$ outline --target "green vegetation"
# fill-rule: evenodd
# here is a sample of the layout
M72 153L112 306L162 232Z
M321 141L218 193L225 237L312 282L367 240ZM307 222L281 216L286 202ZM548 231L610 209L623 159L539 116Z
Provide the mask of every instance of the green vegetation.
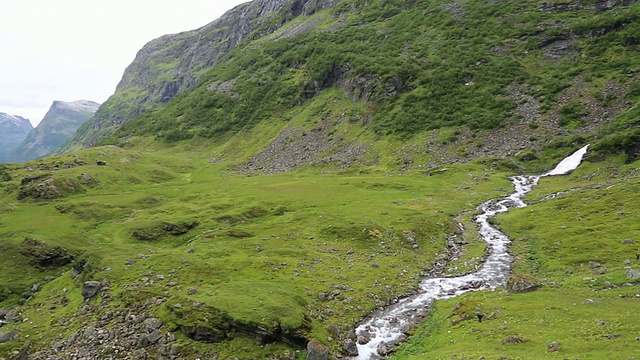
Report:
M517 105L510 97L510 86L516 83L543 103L543 121L561 92L567 89L585 93L597 93L607 81L627 83L637 69L639 54L628 46L616 45L634 36L640 6L634 4L602 12L588 9L570 12L543 12L538 1L490 3L472 1L463 3L421 2L408 5L401 2L378 1L368 2L350 0L314 15L322 23L315 30L275 41L261 39L244 42L233 50L222 63L203 73L202 84L187 94L179 95L159 110L150 112L124 126L107 143L129 135L149 135L171 142L197 137L214 138L250 129L263 121L279 121L288 109L313 106L311 99L334 87L343 88L353 103L350 107L356 110L359 103L367 103L366 109L354 111L354 117L371 118L366 128L378 135L391 135L406 139L424 130L463 126L478 131L508 126L514 118L512 112ZM577 97L558 110L560 125L571 131L579 130L589 112ZM231 91L211 90L210 83L232 83ZM347 22L336 31L326 31L327 27L339 20ZM615 96L599 97L604 106L609 104ZM628 96L633 101L638 101L632 90Z
M637 209L640 204L637 196L639 180L638 161L622 167L618 158L605 162L585 163L569 176L544 178L526 200L532 203L529 207L513 210L496 218L499 226L514 239L512 250L516 258L514 271L534 277L542 282L542 288L525 293L510 293L501 289L494 292L475 293L437 303L427 322L416 331L410 342L401 348L392 359L452 359L456 353L459 358L498 358L502 356L532 359L553 358L631 358L640 355L640 344L637 340L638 330L635 314L640 276L636 277L634 271L640 270L640 262L636 258L640 233L636 225L640 219ZM462 316L468 308L486 315L480 324L474 316ZM556 198L539 202L544 196L561 191L570 191ZM555 354L547 350L551 342L560 342L560 350Z
M520 294L499 289L437 302L426 321L394 356L401 359L594 357L635 357L640 351L636 322L638 217L639 100L637 34L640 3L597 10L594 1L421 2L345 0L308 18L292 19L293 7L273 16L212 69L197 68L203 82L167 102L156 90L164 88L179 63L169 57L150 64L149 88L125 84L95 116L118 121L141 114L118 129L103 127L88 139L103 146L26 164L0 166L0 308L18 308L29 322L7 324L1 331L19 330L15 340L0 344L0 359L13 357L22 347L43 348L117 312L132 309L160 319L184 357L265 359L283 356L290 359L311 338L324 342L336 355L343 348L334 333L347 334L363 316L402 295L415 291L418 280L436 260L444 258L447 238L459 232L458 221L464 225L461 256L444 270L450 275L472 271L481 262L486 246L476 234L472 216L478 204L511 191L508 174L545 172L571 151L591 142L588 161L570 176L544 178L528 199L532 206L513 210L492 221L513 238L514 272L519 280L539 280L542 287ZM109 281L108 294L86 302L81 294L85 280ZM317 28L292 36L284 36L306 21L316 21ZM542 201L547 194L570 191L556 198ZM263 36L284 25L273 37ZM481 323L474 314L485 314Z
M275 176L241 176L227 172L227 165L213 165L205 158L171 149L142 152L105 147L82 151L65 159L53 158L20 167L13 165L6 166L13 180L2 182L2 222L3 254L8 255L0 266L1 307L22 304L23 317L39 318L44 308L51 307L43 321L53 324L64 323L64 328L13 326L20 329L20 339L30 338L34 347L52 340L45 335L57 329L69 335L88 320L76 314L84 305L70 296L78 297L84 281L107 279L111 285L109 306L90 316L161 296L167 303L149 310L182 337L195 327L208 327L225 339L213 348L225 354L240 342L248 346L242 335L230 335L225 331L231 323L276 330L301 331L306 337L326 338L329 324L352 326L369 311L399 294L413 291L424 268L438 257L456 226L452 218L462 210L471 210L483 200L504 193L497 188L509 186L503 174L480 165L451 166L445 175L426 175L419 172L390 176L376 170L365 174L320 173L313 169ZM18 201L18 194L29 189L40 189L39 184L49 178L62 190L56 198L26 197ZM25 294L25 290L48 276L52 276L39 292ZM53 170L55 164L73 160L87 165ZM68 288L69 303L61 307L57 295L62 287ZM60 184L82 185L82 191L63 192ZM406 232L415 235L417 250L403 236ZM66 324L71 313L78 318L75 325ZM82 273L72 280L71 267ZM21 181L26 177L38 179L29 183ZM191 303L204 303L205 307L191 307ZM106 166L95 165L97 159L106 162ZM28 171L29 165L43 170Z

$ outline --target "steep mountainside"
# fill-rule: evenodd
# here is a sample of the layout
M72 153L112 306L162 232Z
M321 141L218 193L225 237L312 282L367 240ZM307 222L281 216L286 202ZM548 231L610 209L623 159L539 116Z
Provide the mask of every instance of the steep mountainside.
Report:
M200 86L127 123L105 144L138 135L171 142L195 138L227 141L228 137L260 127L257 138L269 127L271 138L255 147L254 157L245 158L247 171L278 168L280 172L307 163L367 161L365 148L386 136L411 143L399 157L405 164L462 162L486 155L535 157L545 147L602 137L622 129L625 135L614 140L619 150L638 154L638 148L630 145L639 135L635 116L640 95L638 38L640 5L632 0L553 2L521 1L493 2L471 1L463 3L349 0L309 16L302 14L271 34L236 46L219 64L203 74ZM229 156L236 159L238 154L230 151ZM617 119L625 124L610 125Z
M26 119L19 116L15 116L4 113L0 113L0 163L9 161L9 153L18 147L33 128L30 122Z
M219 63L223 57L245 39L255 39L271 33L288 21L302 14L309 15L321 9L335 4L338 0L256 0L238 6L211 23L197 30L164 36L150 42L139 51L134 61L126 70L114 94L100 108L93 119L79 130L57 154L92 145L99 139L110 134L124 122L166 102L178 94L187 91L196 85L206 70Z
M8 155L10 161L21 162L39 158L48 154L58 148L77 131L79 127L93 116L100 104L90 101L82 100L72 102L54 101L48 112L43 119L35 129L31 130L22 143Z

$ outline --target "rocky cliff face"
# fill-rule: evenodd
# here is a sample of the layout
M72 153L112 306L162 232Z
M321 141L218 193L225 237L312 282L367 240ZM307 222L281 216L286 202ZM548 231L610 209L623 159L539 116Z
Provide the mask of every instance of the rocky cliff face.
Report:
M100 105L96 102L84 100L70 102L54 101L52 105L40 124L36 128L31 130L21 144L9 154L8 158L14 162L22 162L32 160L46 155L58 148L77 131L79 127L93 116Z
M112 133L122 124L144 112L168 101L176 95L194 87L200 79L199 74L219 63L222 58L246 38L256 38L272 33L288 21L300 15L309 15L321 9L335 5L340 0L255 0L236 7L208 25L196 30L163 36L150 42L139 51L134 61L126 70L114 94L99 109L93 119L80 129L57 153L62 153L83 147L90 147L99 139Z
M33 127L28 120L19 116L10 115L5 113L0 113L0 163L9 161L8 154L21 144Z

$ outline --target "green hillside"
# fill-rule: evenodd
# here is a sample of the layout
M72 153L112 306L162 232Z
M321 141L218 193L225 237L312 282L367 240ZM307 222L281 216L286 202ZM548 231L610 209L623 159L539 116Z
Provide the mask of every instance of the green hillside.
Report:
M340 122L380 136L392 135L404 139L428 130L454 126L458 131L468 133L477 147L483 148L492 137L486 131L514 127L527 135L518 140L518 147L535 148L555 137L573 134L588 135L637 103L640 92L636 75L640 58L637 48L638 4L605 6L591 1L576 2L576 9L569 11L562 6L528 1L490 3L474 1L456 3L383 1L343 1L338 5L307 17L300 16L272 35L253 41L246 41L234 49L223 62L207 72L201 85L188 94L178 96L160 110L152 112L124 125L116 136L151 135L158 139L172 141L200 137L216 139L225 134L248 130L263 122L289 122L305 109L313 108L324 97L323 111L332 112L335 99L348 102L339 114L331 114ZM312 113L314 121L326 120L327 113ZM326 95L336 89L344 91L335 97Z
M97 113L122 125L118 130L85 123L81 135L99 146L69 154L0 167L0 359L198 359L324 359L345 356L355 338L352 330L367 314L417 290L418 281L438 264L449 276L473 271L483 258L486 246L478 237L472 219L479 204L512 192L509 175L542 173L575 150L590 142L586 161L571 175L545 178L526 199L532 206L504 213L492 221L512 237L516 277L537 279L542 286L526 294L500 288L436 302L422 325L408 330L409 342L392 350L395 359L461 359L634 358L640 356L640 329L637 319L640 273L638 172L640 155L638 18L640 7L635 1L463 1L347 1L306 13L292 5L270 15L214 66L200 70L200 84L163 103L145 103L145 113L131 120L118 118L119 111L141 114L137 95L120 89ZM463 238L460 258L450 262L447 241L454 234ZM169 72L154 72L141 81L165 89ZM78 148L82 143L67 143L65 148ZM316 349L304 355L308 343ZM478 323L477 312L488 315Z

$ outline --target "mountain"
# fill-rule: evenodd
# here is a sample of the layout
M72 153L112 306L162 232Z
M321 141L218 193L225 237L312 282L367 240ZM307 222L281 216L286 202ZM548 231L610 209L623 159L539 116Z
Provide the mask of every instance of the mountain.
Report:
M638 254L640 193L640 3L633 0L474 0L462 1L341 0L337 2L262 0L240 6L200 30L155 39L140 52L113 95L63 148L77 151L24 164L0 165L0 358L175 359L327 359L355 357L364 345L373 358L407 359L588 358L634 358L639 353L637 310L640 263ZM541 176L578 149L587 150L579 166L567 175ZM369 327L359 327L376 312L396 305L413 309ZM393 343L371 331L389 322L401 342ZM478 232L490 235L489 243L507 247L498 261ZM440 299L425 308L400 299L433 297ZM426 286L423 278L452 278Z
M60 152L88 145L117 130L110 142L136 135L152 137L169 142L197 138L217 139L268 124L282 136L275 142L261 144L278 153L246 160L257 168L271 165L255 163L270 159L282 163L323 162L328 155L350 153L372 137L392 136L405 142L437 130L452 133L426 142L452 144L444 151L425 150L423 155L432 157L431 164L466 161L482 156L511 156L532 149L536 152L555 139L609 134L612 123L638 102L638 87L636 19L639 11L636 1L618 0L605 2L573 1L570 5L529 1L497 3L420 3L343 1L337 4L298 1L254 2L238 7L219 20L199 30L157 39L146 45L124 75L115 94ZM298 154L295 160L281 143L306 144L302 136L309 127L311 116L325 139L340 129L348 131L333 141L314 144L315 154ZM633 128L626 133L634 139ZM464 149L451 140L459 140ZM223 46L214 39L224 39Z
M93 116L100 104L90 101L82 100L72 102L54 101L52 105L39 125L34 129L32 129L24 140L17 148L10 153L8 157L11 161L18 162L23 162L39 158L48 154L59 147L76 132L79 127Z
M9 153L18 147L33 128L29 120L26 119L19 116L10 115L5 113L0 113L0 163L10 161Z
M123 123L168 101L178 94L183 93L198 84L206 70L216 65L233 49L245 39L256 39L273 32L290 20L300 15L310 15L321 9L334 5L338 0L255 0L238 6L211 23L199 29L182 33L163 36L150 42L141 49L132 63L126 70L113 95L100 107L95 116L86 124L56 153L60 154L75 149L91 146L99 139L112 133Z

